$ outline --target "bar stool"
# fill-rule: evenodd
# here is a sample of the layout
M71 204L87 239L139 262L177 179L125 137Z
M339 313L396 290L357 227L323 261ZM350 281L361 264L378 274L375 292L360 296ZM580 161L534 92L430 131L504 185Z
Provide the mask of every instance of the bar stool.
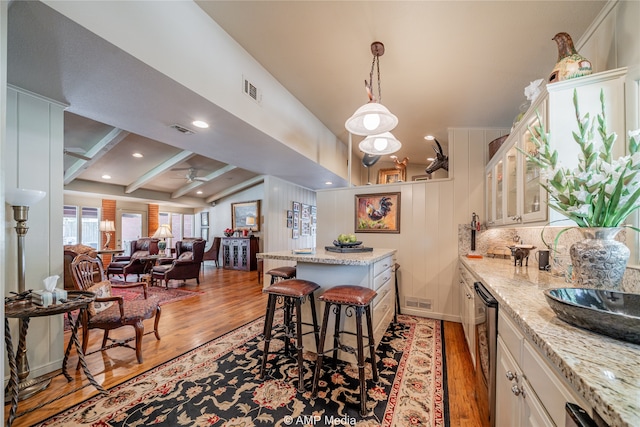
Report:
M267 274L271 275L271 280L270 284L272 285L276 282L280 280L284 280L293 279L296 277L296 267L288 266L284 266L280 267L274 268L267 272Z
M317 396L317 389L322 368L324 354L333 351L334 368L336 365L338 349L352 354L356 354L353 348L340 344L340 334L346 334L355 335L357 340L357 363L359 375L360 393L360 415L366 416L366 394L365 364L362 323L362 314L366 314L368 334L367 336L371 361L371 369L374 382L378 383L378 375L375 357L375 349L371 313L371 303L377 294L374 290L360 286L348 285L340 285L327 290L318 300L325 301L325 310L321 329L319 346L313 383L312 396ZM351 308L355 312L356 318L356 334L348 331L340 330L340 321L342 306L346 306L345 313ZM330 315L332 306L336 306L334 310L335 315L334 347L324 351L328 320Z
M260 379L264 378L272 333L274 316L276 309L276 301L282 301L284 311L284 327L285 354L289 354L289 341L295 337L298 341L296 346L299 376L298 391L304 392L304 382L303 349L302 336L313 332L317 349L319 340L318 333L318 325L313 292L320 288L318 284L309 281L296 279L279 280L262 291L269 295L268 300L264 332L264 347L260 373ZM302 322L301 305L308 296L311 307L312 324ZM302 325L312 326L314 330L302 334ZM292 317L295 308L295 323Z

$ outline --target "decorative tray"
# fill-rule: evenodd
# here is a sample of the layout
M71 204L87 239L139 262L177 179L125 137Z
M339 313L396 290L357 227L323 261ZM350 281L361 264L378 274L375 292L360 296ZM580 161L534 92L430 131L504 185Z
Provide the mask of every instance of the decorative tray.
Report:
M313 248L303 248L301 249L296 249L292 250L292 253L295 254L313 254L315 253L315 249Z
M358 241L350 243L341 243L336 240L333 241L334 246L339 247L354 247L362 245L362 241Z
M329 252L346 253L350 253L369 252L373 251L373 248L371 247L354 246L348 247L326 246L325 245L325 250Z

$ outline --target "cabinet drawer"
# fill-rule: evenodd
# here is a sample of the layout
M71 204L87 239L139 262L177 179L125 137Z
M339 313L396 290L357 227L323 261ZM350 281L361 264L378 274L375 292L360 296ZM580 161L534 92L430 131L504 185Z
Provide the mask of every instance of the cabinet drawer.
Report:
M558 425L564 425L565 415L565 402L575 403L584 408L588 408L591 406L569 388L570 386L555 371L553 367L546 362L532 345L527 342L524 343L522 362L522 369L525 374L527 380L531 385L542 404L557 426Z
M389 283L391 283L393 275L393 271L392 269L388 269L383 271L374 278L374 290L378 291L378 289L384 286Z
M521 360L522 348L524 338L516 325L512 322L508 316L504 314L499 309L498 322L498 334L503 340L506 346L516 360Z
M386 299L389 293L392 293L393 290L391 281L389 280L386 284L382 286L378 289L376 289L377 294L373 301L372 306L373 311L375 312L376 308L382 301Z
M388 257L378 261L374 264L374 276L377 276L383 272L384 270L389 269L394 265L393 261L393 257L390 256Z

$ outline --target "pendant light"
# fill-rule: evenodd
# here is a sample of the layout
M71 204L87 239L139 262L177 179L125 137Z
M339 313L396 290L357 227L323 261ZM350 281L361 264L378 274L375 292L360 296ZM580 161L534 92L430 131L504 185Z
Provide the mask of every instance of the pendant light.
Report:
M385 106L381 104L381 92L379 62L379 57L384 54L384 45L380 42L375 41L371 45L371 51L373 55L369 82L365 81L365 86L369 96L369 102L357 109L355 113L346 121L345 126L348 131L352 134L363 136L376 135L383 134L395 128L398 123L397 117L390 112ZM374 96L373 81L374 68L377 69L378 97L377 100Z
M389 131L381 134L368 136L359 144L359 148L362 152L373 155L384 155L393 153L399 150L402 145Z

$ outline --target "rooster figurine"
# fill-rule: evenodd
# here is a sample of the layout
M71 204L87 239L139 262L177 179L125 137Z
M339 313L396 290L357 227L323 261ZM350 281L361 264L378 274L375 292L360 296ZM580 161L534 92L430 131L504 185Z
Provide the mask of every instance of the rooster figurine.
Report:
M366 208L366 212L370 219L374 221L378 221L382 219L391 211L391 206L394 204L389 200L392 200L388 197L382 197L380 201L380 206L377 210L371 203L367 203Z
M551 83L589 75L592 73L592 65L590 61L578 54L574 46L571 36L567 32L562 32L555 35L552 40L557 43L558 51L558 60L549 78L549 83Z

